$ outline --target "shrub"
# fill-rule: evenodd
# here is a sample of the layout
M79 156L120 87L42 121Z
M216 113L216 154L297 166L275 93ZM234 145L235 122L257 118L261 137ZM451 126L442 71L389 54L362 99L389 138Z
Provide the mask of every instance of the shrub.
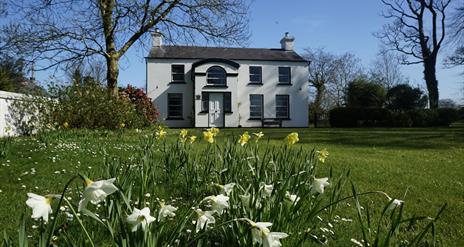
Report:
M361 107L363 108L368 107L373 107L371 108L381 107L384 105L386 98L386 90L382 85L362 79L357 79L350 83L349 83L346 94L346 101L348 107Z
M129 85L125 88L120 88L120 96L125 98L131 101L135 106L136 111L139 115L145 117L140 119L141 121L140 125L149 126L147 125L154 124L157 120L159 114L155 108L151 100L143 90L138 88L133 87Z
M344 108L338 108L332 109L329 113L329 119L331 127L355 127L372 126L370 127L379 126L386 126L391 117L390 118L391 113L388 109L378 108L356 108L346 107Z
M388 90L387 95L387 106L389 109L400 110L405 110L421 108L423 109L426 105L428 100L426 95L422 91L420 88L413 88L407 84L400 84L395 86Z
M439 108L437 109L438 115L438 125L441 126L448 126L453 122L457 121L460 119L458 110L454 108Z

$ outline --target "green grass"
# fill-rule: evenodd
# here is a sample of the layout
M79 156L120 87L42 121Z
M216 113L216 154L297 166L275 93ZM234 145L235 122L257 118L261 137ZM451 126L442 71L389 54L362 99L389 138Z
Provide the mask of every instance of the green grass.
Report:
M300 133L300 141L297 145L307 150L327 148L331 154L320 173L327 174L331 166L337 174L347 169L351 169L351 179L357 187L357 191L368 191L381 190L396 198L404 200L406 212L433 216L444 203L449 203L438 224L438 234L440 242L443 246L464 246L464 127L449 128L393 129L263 129L266 138L270 138L270 144L280 144L282 139L291 131ZM40 194L55 193L62 188L68 179L78 172L93 174L101 174L101 168L108 159L120 159L129 161L140 145L140 140L152 131L145 130L140 133L130 130L122 132L90 131L75 131L57 132L36 137L14 138L6 149L6 153L0 161L0 225L12 234L18 228L21 216L26 210L25 202L27 192L34 192ZM226 129L221 132L221 139L225 136L237 136L246 130L253 132L258 129ZM360 233L347 228L345 237ZM177 134L178 130L170 130L171 137ZM32 167L36 170L36 174L31 174ZM204 141L195 146L205 146ZM200 130L195 130L198 135L202 134Z

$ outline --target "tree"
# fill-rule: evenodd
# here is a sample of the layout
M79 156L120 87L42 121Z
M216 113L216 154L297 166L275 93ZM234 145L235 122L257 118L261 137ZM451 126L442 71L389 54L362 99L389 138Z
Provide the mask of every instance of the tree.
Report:
M349 83L354 80L361 77L363 74L363 70L360 64L360 60L354 55L350 53L345 53L344 55L338 56L334 62L335 76L333 83L328 84L327 90L328 96L333 103L337 107L341 107L345 102L345 93Z
M320 113L325 107L323 106L326 95L326 88L329 83L334 83L335 77L335 62L337 58L333 55L321 48L313 49L307 48L304 55L305 59L310 60L309 71L309 81L311 85L316 89L316 95L314 101L312 105L312 112L316 113Z
M458 108L458 106L456 102L454 100L450 99L441 99L439 102L439 108Z
M244 0L98 0L11 0L9 5L10 13L19 13L10 17L10 24L4 26L3 30L8 44L34 61L44 61L42 69L60 66L67 68L82 64L99 55L106 63L106 78L109 91L117 96L117 83L119 72L119 61L133 45L144 45L149 38L149 32L155 28L160 29L168 41L175 42L183 41L192 43L204 40L217 43L240 43L246 41L248 37L248 6Z
M464 40L464 3L462 6L458 6L452 16L450 27L452 32L453 43L458 47L456 48L454 54L450 55L445 62L447 66L448 65L453 66L464 65L464 44L463 46Z
M386 89L381 85L361 78L350 82L347 88L346 93L346 105L349 107L371 108L374 107L383 107L386 97Z
M428 98L420 88L413 88L407 84L399 84L389 89L386 96L387 100L387 108L395 110L405 110L425 108Z
M450 0L380 0L389 9L382 14L385 18L393 20L392 22L384 26L382 31L376 34L381 39L385 45L402 54L404 64L423 64L424 71L423 72L429 96L429 103L431 108L437 108L439 98L438 85L438 81L436 77L436 69L437 57L445 37L446 31L445 19L446 19L446 11L451 1Z
M0 90L4 91L21 93L32 94L45 94L45 90L34 82L34 80L26 77L25 72L25 63L23 59L19 59L12 57L8 56L4 56L0 58Z
M401 72L400 66L400 62L397 56L390 51L383 49L381 49L377 55L376 59L373 63L370 73L371 80L375 80L382 84L388 89L389 89L398 84L403 83L407 80Z

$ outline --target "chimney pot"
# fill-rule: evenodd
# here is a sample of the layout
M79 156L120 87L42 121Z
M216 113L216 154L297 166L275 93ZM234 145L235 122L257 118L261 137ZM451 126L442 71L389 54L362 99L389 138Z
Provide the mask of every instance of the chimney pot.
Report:
M152 46L155 47L161 47L163 43L163 35L157 27L154 32L152 34Z
M281 42L281 48L286 51L293 51L294 44L293 46L293 44L295 39L294 37L289 35L289 32L285 32L285 36L281 39L280 44Z

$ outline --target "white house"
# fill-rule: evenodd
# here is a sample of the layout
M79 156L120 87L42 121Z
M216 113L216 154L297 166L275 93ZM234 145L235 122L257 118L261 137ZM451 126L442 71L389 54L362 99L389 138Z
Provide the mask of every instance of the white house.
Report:
M294 38L286 34L281 41L281 49L233 48L184 46L169 46L163 45L161 32L154 32L153 37L153 46L146 58L147 80L146 90L160 113L160 118L168 127L260 127L264 125L272 125L286 127L308 127L308 67L309 63L293 50Z

